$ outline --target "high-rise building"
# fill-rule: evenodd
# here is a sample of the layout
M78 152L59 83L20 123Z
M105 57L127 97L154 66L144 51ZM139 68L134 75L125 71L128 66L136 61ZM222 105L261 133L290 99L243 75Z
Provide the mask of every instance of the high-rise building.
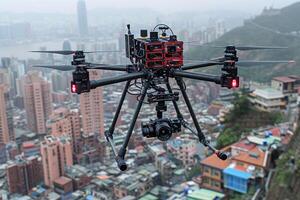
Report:
M47 127L52 136L59 137L64 135L65 136L70 136L72 139L73 148L77 148L76 147L75 143L80 139L81 130L80 121L79 110L70 110L66 108L62 107L59 108L54 110L52 114L51 113L50 118L47 122Z
M71 44L69 40L64 40L63 45L62 46L63 50L71 50Z
M0 82L0 143L8 144L10 141L14 141L15 137L13 125L13 118L12 107L11 102L9 98L9 92L8 88L6 84L1 84Z
M77 9L78 25L79 33L81 37L84 37L88 35L88 27L87 12L85 0L78 0L77 5Z
M98 133L102 137L104 133L104 123L103 102L103 92L101 87L89 91L91 92L87 93L84 93L80 95L80 110L82 117L82 122L83 132L86 134L94 133ZM100 79L101 75L99 71L95 70L90 70L90 78L91 80L95 80Z
M37 133L42 134L46 133L46 121L49 117L52 111L52 98L50 89L51 87L49 82L45 80L40 76L38 72L30 72L24 76L23 80L24 90L24 103L26 112L27 122L28 128L33 131Z
M65 91L66 91L70 84L69 79L66 73L63 72L59 72L55 70L51 72L51 76L52 88L54 92Z
M43 180L42 165L41 158L37 156L33 156L26 158L24 158L20 156L16 158L16 160L10 161L9 160L8 165L6 170L8 183L9 192L11 193L28 194L29 191L34 187L41 183Z
M63 137L45 136L45 140L42 142L41 147L41 151L43 167L44 179L44 183L48 186L53 186L53 181L54 181L58 178L64 175L64 168L73 165L72 150L72 145L69 137Z

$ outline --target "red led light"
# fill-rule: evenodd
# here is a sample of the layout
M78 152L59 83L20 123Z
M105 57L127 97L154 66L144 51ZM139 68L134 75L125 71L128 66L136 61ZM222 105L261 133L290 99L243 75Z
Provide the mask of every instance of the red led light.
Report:
M235 79L233 79L231 84L233 88L236 88L238 85L237 80Z
M77 85L73 83L71 85L71 92L73 93L77 93Z

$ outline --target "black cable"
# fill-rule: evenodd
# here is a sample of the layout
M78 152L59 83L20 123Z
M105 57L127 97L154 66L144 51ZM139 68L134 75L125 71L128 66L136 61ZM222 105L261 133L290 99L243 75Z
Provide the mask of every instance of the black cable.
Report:
M153 31L155 31L157 27L161 26L165 26L166 27L171 31L172 35L174 35L173 31L168 25L164 24L158 24L154 27Z

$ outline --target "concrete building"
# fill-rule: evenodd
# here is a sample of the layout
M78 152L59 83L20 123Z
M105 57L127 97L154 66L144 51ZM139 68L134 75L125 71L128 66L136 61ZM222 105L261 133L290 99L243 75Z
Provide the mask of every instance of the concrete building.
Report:
M278 90L285 94L285 93L289 93L294 92L296 88L295 87L296 80L293 78L286 76L282 76L280 77L274 77L272 80L271 85L273 88Z
M261 110L270 112L275 111L285 110L287 103L285 97L282 92L272 88L266 88L264 89L256 89L254 92L250 94L250 98L249 98L252 103L256 107Z
M24 157L28 157L40 155L40 144L38 140L34 140L36 141L29 141L23 142L21 148L21 152L23 153Z
M225 192L228 190L232 190L241 193L247 193L251 184L249 184L255 180L257 184L263 183L263 179L265 178L265 173L269 166L270 152L262 145L258 145L252 142L252 139L247 137L247 139L243 139L221 150L228 153L229 157L226 161L221 160L214 154L206 158L201 161L201 169L202 173L201 176L202 180L201 187L205 188L219 192Z
M64 176L62 176L60 177L54 181L54 192L55 192L61 196L61 199L72 199L73 186L72 181L72 180Z
M193 139L185 138L179 138L179 137L172 140L168 141L167 146L168 151L178 160L180 160L185 167L192 166L195 162L195 156L197 152L197 147L196 145L197 143L198 142Z
M85 134L96 133L103 137L104 133L104 123L103 102L103 98L102 87L91 90L92 91L88 93L84 93L80 95L80 110L82 117L82 123L83 131ZM90 70L90 80L97 80L101 78L100 72L96 70Z
M201 187L209 189L220 192L223 192L224 188L223 175L223 170L230 164L229 161L223 161L218 158L215 154L212 155L206 158L201 161L201 166L202 176L201 174L202 182Z
M61 138L50 136L46 136L44 141L42 142L41 147L41 152L43 164L44 177L44 181L47 186L51 186L53 185L53 181L60 177L64 175L64 171L66 167L73 165L72 151L72 147L70 139L67 137L59 137Z
M84 165L93 163L103 161L106 152L105 151L107 146L104 141L99 140L99 136L98 135L94 133L89 133L91 134L82 134L80 138L75 141L75 145L74 158L77 164L78 163Z
M15 135L13 125L13 118L12 107L11 103L9 99L9 91L6 84L0 84L0 143L2 143L6 144L10 142L15 140Z
M80 139L81 135L81 131L80 120L79 112L77 109L73 110L70 110L66 108L62 107L59 108L55 109L52 114L51 114L47 123L48 132L53 136L58 137L65 135L63 136L70 136L72 139L72 143L74 149L76 147L75 142Z
M6 163L8 158L7 157L6 149L6 145L2 143L0 143L0 163L1 165Z
M150 170L143 170L137 171L135 177L130 174L122 174L116 178L115 184L114 184L113 188L115 199L120 199L130 195L132 196L139 197L143 196L146 192L150 191L153 187L153 186L157 184L155 174L158 175L157 171L154 169L155 170L148 169Z
M31 189L39 184L43 181L42 164L41 158L37 156L30 156L32 157L25 158L21 157L17 157L16 160L10 161L8 163L7 170L6 168L8 184L9 192L11 193L28 194L28 193Z
M41 77L38 72L30 72L23 77L24 85L24 101L26 113L27 121L28 128L34 132L41 134L46 134L46 121L49 117L52 111L52 98L50 88L50 83Z
M289 103L296 102L298 94L297 93L300 87L300 76L294 76L290 75L292 76L286 76L274 77L272 80L271 84L272 88L273 88L282 92L282 94L284 94L286 98Z
M89 184L93 178L93 174L91 171L84 167L80 165L72 165L74 166L67 167L65 171L65 176L71 179L72 181L74 190L79 190L83 188Z
M77 7L78 26L79 33L81 37L86 37L88 34L88 27L87 12L85 0L78 0Z

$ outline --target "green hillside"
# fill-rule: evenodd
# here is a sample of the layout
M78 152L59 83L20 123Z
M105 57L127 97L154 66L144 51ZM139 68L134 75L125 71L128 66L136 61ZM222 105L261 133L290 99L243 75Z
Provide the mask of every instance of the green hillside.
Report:
M276 162L277 166L270 182L270 188L266 195L266 200L283 200L281 199L299 200L300 198L300 156L299 158L300 153L300 149L299 145L300 139L300 130L299 123L300 125L300 120L298 120L298 128L293 136L292 140L288 146L287 151L282 154ZM293 157L296 162L291 162Z
M277 50L271 50L249 51L239 52L239 56L241 60L294 60L298 63L286 66L282 64L263 66L254 66L250 68L240 68L240 75L248 79L265 82L269 81L273 76L293 74L300 74L300 68L298 64L300 63L300 35L296 36L290 32L300 31L300 25L299 21L300 17L300 3L296 3L292 5L281 9L279 14L270 16L264 15L257 16L256 18L247 20L243 26L234 29L228 32L218 39L211 45L227 45L231 44L238 45L256 45L279 46L285 46L289 49ZM223 55L223 49L219 49L208 47L193 47L186 56L187 58L205 60Z

